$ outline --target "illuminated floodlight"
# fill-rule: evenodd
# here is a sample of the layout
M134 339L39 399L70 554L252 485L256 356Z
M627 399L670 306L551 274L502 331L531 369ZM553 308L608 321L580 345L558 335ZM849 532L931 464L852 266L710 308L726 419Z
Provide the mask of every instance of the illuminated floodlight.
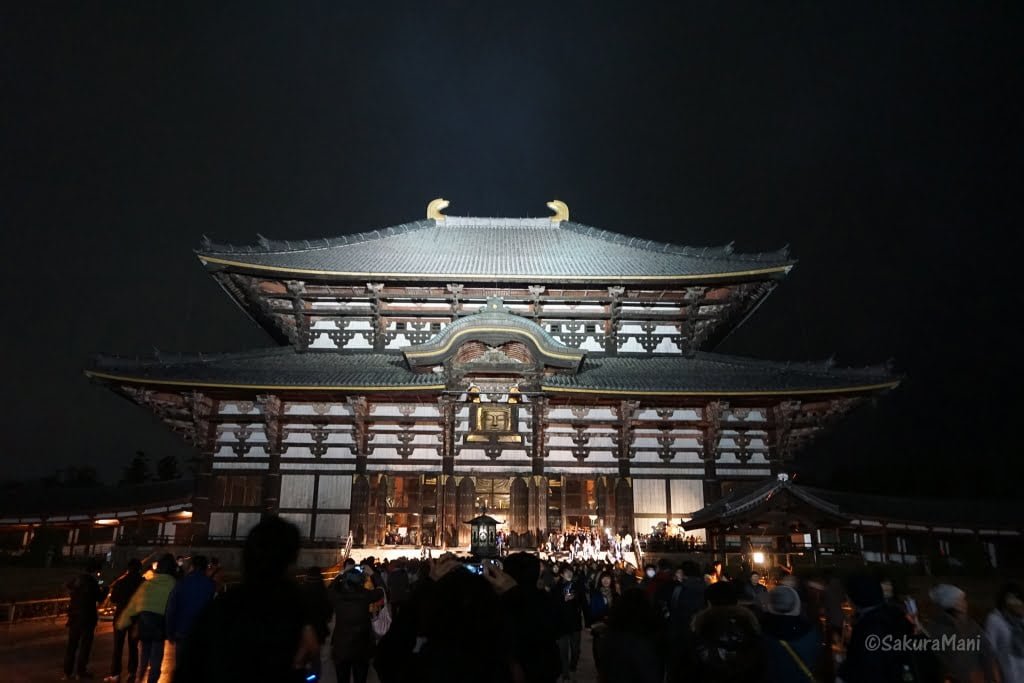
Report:
M760 565L765 563L765 554L762 552L753 552L753 560L754 564Z

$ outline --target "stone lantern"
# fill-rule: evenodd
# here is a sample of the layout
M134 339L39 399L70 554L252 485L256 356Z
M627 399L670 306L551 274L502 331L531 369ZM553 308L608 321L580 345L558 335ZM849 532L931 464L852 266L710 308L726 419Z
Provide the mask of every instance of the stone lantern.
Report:
M497 526L500 522L485 514L481 515L464 523L471 525L471 538L470 551L476 558L497 558L499 554L497 542Z

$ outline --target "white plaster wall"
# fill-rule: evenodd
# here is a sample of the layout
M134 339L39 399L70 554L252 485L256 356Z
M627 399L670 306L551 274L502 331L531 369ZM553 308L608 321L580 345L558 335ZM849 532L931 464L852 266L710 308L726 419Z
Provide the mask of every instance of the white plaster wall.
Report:
M281 480L280 508L312 509L313 501L314 475L282 475Z
M318 487L318 498L317 505L318 509L327 509L331 508L340 509L350 508L351 502L352 475L320 475Z

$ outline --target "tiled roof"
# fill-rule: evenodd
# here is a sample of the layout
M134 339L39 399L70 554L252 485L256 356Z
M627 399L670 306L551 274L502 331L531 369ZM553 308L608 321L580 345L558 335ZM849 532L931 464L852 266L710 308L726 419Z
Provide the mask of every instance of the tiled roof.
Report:
M110 512L140 508L146 508L190 502L195 488L195 481L188 478L130 486L60 487L44 487L40 485L26 484L5 492L0 501L0 517L6 517L44 512L49 516L72 513L82 514Z
M803 487L809 492L837 504L850 518L859 519L912 522L917 521L935 525L958 527L982 525L989 525L1000 528L1007 527L1019 529L1024 528L1024 519L1017 501L992 499L928 498L900 497L827 490L810 487Z
M783 491L800 499L828 514L845 518L855 525L856 520L881 521L919 525L964 528L1021 528L1021 516L1017 502L1006 500L936 499L884 496L823 489L796 484L793 480L782 481L773 478L751 488L740 488L697 512L685 525L687 529L702 528L708 524L738 518L755 509Z
M818 510L827 516L839 518L844 517L838 505L810 492L804 487L795 485L789 478L769 479L752 490L735 490L728 495L696 512L684 526L688 529L701 528L708 524L736 519L759 508L770 501L775 496L788 494Z
M887 369L878 367L859 369L835 368L830 362L816 363L779 363L711 353L698 353L691 357L663 356L646 357L628 356L588 357L576 375L552 375L544 380L545 389L553 391L577 391L598 390L619 392L638 391L729 393L803 393L817 391L832 391L854 387L879 387L899 382Z
M289 347L235 353L217 354L159 354L158 358L136 359L98 356L86 374L102 379L111 377L130 378L140 382L193 385L223 385L245 387L409 387L437 385L440 381L433 373L414 373L409 370L403 357L398 354L372 353L300 353Z
M101 379L115 378L166 384L271 387L435 387L443 381L434 373L412 373L400 353L377 353L297 352L289 347L239 353L207 355L161 355L157 358L140 360L102 356L97 358L86 373ZM752 360L716 354L700 353L691 358L675 356L587 358L576 375L556 374L544 378L544 389L553 392L588 390L619 392L719 393L724 394L813 392L877 388L897 382L885 369L836 369L826 364L791 364Z
M440 223L429 219L373 231L328 239L292 241L271 241L262 238L256 246L239 246L204 243L197 253L211 269L230 267L325 276L339 276L494 277L507 280L567 279L694 278L699 276L785 273L793 263L786 249L768 253L736 254L730 245L713 248L695 248L640 239L571 222L552 223L549 219L518 219L451 217Z

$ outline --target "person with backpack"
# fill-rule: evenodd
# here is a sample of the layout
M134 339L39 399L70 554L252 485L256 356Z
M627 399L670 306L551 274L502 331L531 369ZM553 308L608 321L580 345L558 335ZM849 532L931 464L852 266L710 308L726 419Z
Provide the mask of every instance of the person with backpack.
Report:
M64 675L67 680L76 675L81 678L91 678L92 674L88 671L88 667L95 630L98 620L98 605L106 598L107 588L102 586L98 578L101 565L97 559L93 558L87 562L84 572L70 580L66 585L70 596L67 621L68 637L64 661Z
M765 604L765 612L761 618L762 634L761 640L765 655L765 663L762 679L767 683L809 683L815 680L814 673L822 653L820 632L802 616L802 605L797 591L789 586L779 585L769 592Z
M177 563L174 555L166 554L159 559L153 578L139 586L131 598L115 624L116 628L123 629L131 627L133 618L137 617L138 640L139 644L139 667L134 679L142 683L145 670L149 668L148 683L157 683L160 679L166 633L165 615L169 597L176 584Z
M704 592L709 607L695 614L693 621L693 645L692 662L695 670L693 679L708 683L745 683L758 679L762 664L762 653L759 642L761 631L756 617L751 610L738 604L738 597L736 589L732 582L723 581L709 585Z
M137 589L145 582L142 576L142 563L136 557L128 561L125 572L113 582L110 588L110 601L115 607L113 619L115 625ZM122 629L114 627L113 632L114 646L110 674L104 679L105 683L118 683L122 670L123 653L126 640L128 645L128 670L134 675L138 666L138 647L137 640L130 627Z

